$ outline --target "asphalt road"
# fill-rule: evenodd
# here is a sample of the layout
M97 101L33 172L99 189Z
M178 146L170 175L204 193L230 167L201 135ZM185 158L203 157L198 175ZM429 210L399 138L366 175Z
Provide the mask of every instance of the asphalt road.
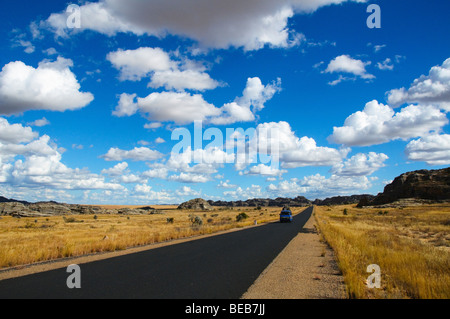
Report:
M312 206L295 216L292 223L272 223L248 229L177 244L79 265L81 269L81 288L68 289L66 282L70 274L63 268L7 280L0 281L0 299L16 298L25 299L63 299L67 298L124 299L130 298L137 299L238 299L249 288L262 272L284 248L302 229L312 212Z

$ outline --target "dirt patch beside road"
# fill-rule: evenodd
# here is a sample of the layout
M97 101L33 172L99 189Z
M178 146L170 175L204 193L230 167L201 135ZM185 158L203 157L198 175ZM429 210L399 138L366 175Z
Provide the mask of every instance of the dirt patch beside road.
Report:
M315 218L313 214L302 230L264 271L255 282L241 298L246 299L338 299L345 298L345 287L342 275L336 263L333 252L326 244L320 241L319 235L315 227Z

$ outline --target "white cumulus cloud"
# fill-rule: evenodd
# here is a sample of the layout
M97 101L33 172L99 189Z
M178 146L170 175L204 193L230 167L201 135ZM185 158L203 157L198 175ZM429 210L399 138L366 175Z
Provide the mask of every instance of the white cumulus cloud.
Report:
M58 57L56 61L52 62L45 60L39 63L37 68L27 65L20 61L11 62L5 65L0 73L0 114L15 114L30 110L44 110L59 111L74 110L82 108L89 104L94 98L91 93L80 92L80 85L75 76L70 69L73 64L72 60Z
M108 161L122 161L126 159L130 159L134 161L151 161L159 159L164 155L155 150L152 150L146 147L136 147L133 149L128 151L126 150L122 150L118 148L110 148L108 152L100 157Z
M364 62L360 60L352 58L348 55L341 55L330 61L324 73L343 73L352 74L359 77L363 79L371 79L375 78L374 75L367 73L366 66L371 64L371 62ZM342 80L343 78L339 78Z
M445 113L441 112L438 107L430 105L410 105L396 112L389 106L374 100L365 105L363 111L359 111L347 117L342 127L334 127L332 135L328 138L330 142L352 146L366 146L380 144L388 142L392 140L401 139L405 140L416 137L427 135L429 132L438 131L449 122Z
M39 133L33 132L32 127L25 127L20 124L11 124L4 118L0 118L0 142L7 143L20 143L29 142L37 137Z
M423 75L413 81L413 82L408 89L404 88L391 90L392 91L387 92L388 98L388 102L392 105L399 106L405 103L412 103L435 104L439 106L446 111L450 111L450 58L447 58L442 64L431 68L428 75Z
M213 105L205 101L202 95L198 94L192 94L185 92L154 92L144 98L138 98L137 103L141 112L145 113L149 120L157 122L173 122L180 125L192 123L197 120L204 121L210 117L220 115L220 110Z
M281 90L281 80L279 79L264 86L258 77L247 78L247 83L241 97L237 97L233 102L224 104L222 107L218 107L206 101L202 94L193 94L189 92L181 91L172 91L154 92L143 98L135 96L137 95L124 93L120 95L119 102L112 114L119 117L133 115L139 111L152 123L145 126L147 128L153 128L153 123L170 122L180 125L184 125L197 121L202 121L217 125L221 125L232 124L238 122L249 122L255 120L255 113L264 108L266 102L272 98L275 94ZM157 124L158 127L162 124Z
M29 128L16 124L10 124L5 118L0 118L0 182L4 183L6 189L17 189L28 190L32 189L37 192L44 190L49 191L74 190L104 189L115 190L123 190L123 186L117 183L105 181L104 177L97 174L90 173L87 169L71 168L66 165L62 161L62 153L58 147L53 143L48 135L40 136Z
M420 161L425 162L430 165L450 165L450 134L443 134L439 135L435 134L419 138L408 143L405 150L408 159L415 161Z
M213 0L186 0L152 1L129 0L125 2L118 0L102 0L96 3L87 3L79 7L82 19L81 30L68 30L66 22L68 14L66 12L54 13L42 24L53 30L58 36L66 36L71 32L77 33L86 30L93 30L111 36L121 33L133 33L137 35L145 34L163 37L169 34L186 37L198 42L201 47L216 48L241 47L247 50L258 50L265 46L276 47L291 47L300 43L302 36L290 29L288 23L295 13L310 13L324 6L341 3L348 0L231 0L227 1ZM353 0L358 3L365 0Z
M136 94L132 94L122 93L120 96L119 102L115 109L112 113L112 115L119 117L130 116L134 115L138 110L139 108L138 104L135 101L137 95Z
M369 152L368 154L359 153L344 161L338 164L334 165L331 171L334 174L340 176L367 176L372 174L380 168L385 166L384 162L389 158L386 154L382 153Z
M249 122L255 120L255 113L263 109L267 101L273 98L274 95L281 90L281 79L276 79L278 80L266 85L263 85L259 77L247 78L246 86L241 97L236 98L234 102L228 103L222 106L220 115L211 119L210 123L220 125L232 124L238 122Z
M298 138L288 122L282 121L280 122L272 122L259 124L256 129L257 133L255 137L257 141L250 141L250 145L257 143L261 149L268 150L267 155L273 155L272 152L278 152L279 160L283 168L292 168L310 166L331 166L341 161L348 153L347 149L338 150L333 148L318 146L314 139L306 136ZM275 146L273 151L271 150L271 146Z
M120 80L140 81L143 78L150 78L149 87L156 88L164 87L167 90L174 90L178 91L189 90L203 91L213 89L219 86L219 82L213 79L201 68L195 63L187 59L177 61L172 59L169 53L160 48L142 47L134 50L120 50L108 53L107 58L114 67L120 71Z

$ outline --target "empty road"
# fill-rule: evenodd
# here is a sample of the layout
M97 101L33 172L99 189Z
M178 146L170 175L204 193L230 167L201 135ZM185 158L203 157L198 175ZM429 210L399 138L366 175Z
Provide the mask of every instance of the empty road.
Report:
M81 264L81 288L68 289L66 282L69 275L64 268L0 281L0 299L15 298L26 299L30 298L37 299L93 298L124 299L128 298L139 299L238 299L249 288L262 272L284 248L301 230L311 215L313 208L309 207L295 217L292 223L272 223L261 226L149 250L84 264Z

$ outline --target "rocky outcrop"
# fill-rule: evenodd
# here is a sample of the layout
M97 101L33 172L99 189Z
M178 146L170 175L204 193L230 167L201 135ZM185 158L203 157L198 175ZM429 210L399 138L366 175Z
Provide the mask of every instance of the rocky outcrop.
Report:
M340 196L331 197L322 200L318 199L311 201L303 196L298 196L294 198L284 198L280 197L275 199L262 199L264 198L249 199L245 201L208 201L212 206L233 207L300 207L304 207L312 205L336 205L355 204L359 202L362 198L366 198L370 200L376 196L364 194L362 195Z
M0 203L9 202L16 202L24 204L29 204L29 202L23 201L12 199L7 198L2 196L0 196Z
M15 201L8 201L6 202L0 202L0 215L8 215L16 217L44 217L62 215L75 215L84 214L88 215L101 214L114 214L135 215L152 214L158 211L150 207L133 208L108 209L98 206L92 206L72 204L68 204L53 202L45 202L31 203Z
M3 202L1 203L0 204L0 215L9 215L17 217L24 217L30 215L31 215L32 212L25 204L17 202Z
M178 208L179 209L199 210L213 210L214 208L205 200L201 198L195 198L197 199L190 200L179 205Z
M368 194L364 194L362 195L340 196L338 196L327 198L323 200L317 199L312 203L315 205L321 206L334 205L346 205L359 203L362 199L365 199L369 201L376 197Z
M311 202L303 196L298 196L294 198L284 198L280 197L275 199L259 198L249 199L245 201L240 200L236 201L213 201L211 200L207 202L212 206L233 207L283 207L287 206L294 207L303 207L311 205Z
M434 170L421 170L404 173L394 179L390 184L386 185L383 192L379 194L366 205L369 206L373 206L387 204L403 199L414 199L438 201L450 200L450 168L444 168L446 169Z
M280 197L269 201L269 206L286 207L302 207L311 205L311 201L302 196L297 196L297 197L290 199L292 198L282 198Z

